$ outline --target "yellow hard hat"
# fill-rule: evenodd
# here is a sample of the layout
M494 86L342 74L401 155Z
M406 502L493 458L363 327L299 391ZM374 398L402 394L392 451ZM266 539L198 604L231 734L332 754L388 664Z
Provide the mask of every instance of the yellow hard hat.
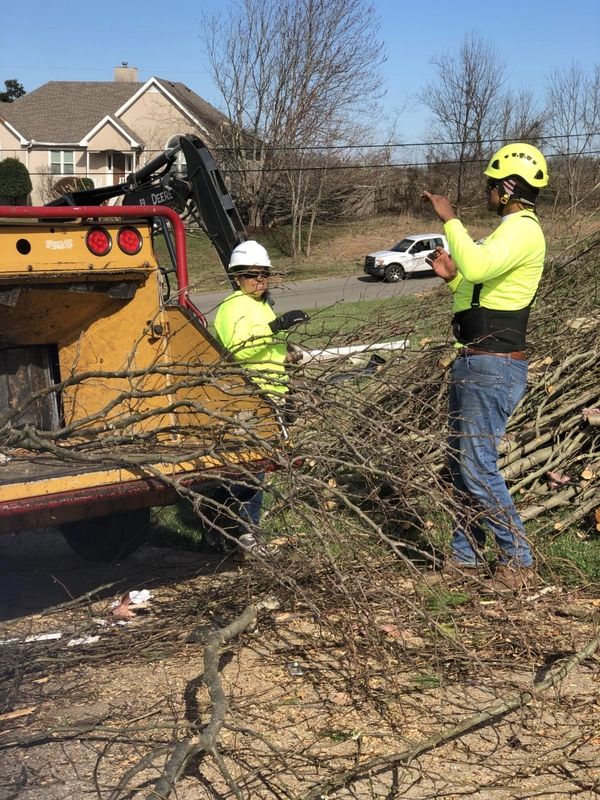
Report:
M515 143L503 146L493 155L484 174L491 178L501 180L509 176L515 175L520 177L528 184L533 187L540 188L548 185L548 173L546 160L542 153L535 147L526 143Z

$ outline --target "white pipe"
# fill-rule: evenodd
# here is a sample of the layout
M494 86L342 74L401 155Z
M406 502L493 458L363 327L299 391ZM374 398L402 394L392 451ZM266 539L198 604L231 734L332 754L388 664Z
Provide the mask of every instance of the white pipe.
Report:
M310 361L324 361L359 353L382 350L394 351L409 348L409 340L399 340L401 341L386 342L363 345L357 345L310 350L299 349L303 355L300 363L306 363Z

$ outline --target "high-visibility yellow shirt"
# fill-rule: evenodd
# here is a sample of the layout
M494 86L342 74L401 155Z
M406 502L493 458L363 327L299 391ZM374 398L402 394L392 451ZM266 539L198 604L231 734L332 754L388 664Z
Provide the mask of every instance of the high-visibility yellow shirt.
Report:
M459 219L451 219L443 225L453 261L458 271L457 276L447 285L454 293L454 313L470 309L474 284L483 284L479 299L480 306L501 311L519 310L528 306L536 293L543 269L546 250L545 238L536 216L532 211L526 210L505 215L496 229L480 244L474 242Z
M287 353L286 336L284 332L272 333L269 323L277 317L270 304L238 290L226 298L220 305L215 318L214 327L221 342L232 354L234 358L246 367L260 388L270 393L281 394L288 391L285 364Z

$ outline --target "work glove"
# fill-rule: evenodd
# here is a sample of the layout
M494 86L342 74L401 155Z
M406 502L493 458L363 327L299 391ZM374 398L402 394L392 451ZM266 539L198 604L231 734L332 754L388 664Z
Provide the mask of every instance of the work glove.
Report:
M309 318L307 314L301 310L293 310L284 313L269 323L269 325L273 333L276 333L280 331L287 330L294 325L308 321Z

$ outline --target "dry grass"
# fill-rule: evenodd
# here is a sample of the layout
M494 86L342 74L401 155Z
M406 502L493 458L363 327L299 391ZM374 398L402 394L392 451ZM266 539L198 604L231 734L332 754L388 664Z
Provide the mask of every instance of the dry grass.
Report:
M287 233L284 229L277 229L266 235L256 234L256 238L268 247L275 267L287 277L299 280L353 275L361 271L365 255L376 250L386 249L407 235L420 232L442 232L442 226L430 213L420 215L405 213L397 215L387 215L357 221L323 224L316 229L311 254L295 260L285 255L281 249ZM567 246L598 229L600 222L598 214L581 215L574 219L567 218L550 207L541 207L540 217L546 234L550 257L562 251ZM228 287L224 272L207 239L196 234L188 239L191 281L197 291L219 290ZM463 219L473 238L478 239L488 235L498 220L481 208L465 210Z

